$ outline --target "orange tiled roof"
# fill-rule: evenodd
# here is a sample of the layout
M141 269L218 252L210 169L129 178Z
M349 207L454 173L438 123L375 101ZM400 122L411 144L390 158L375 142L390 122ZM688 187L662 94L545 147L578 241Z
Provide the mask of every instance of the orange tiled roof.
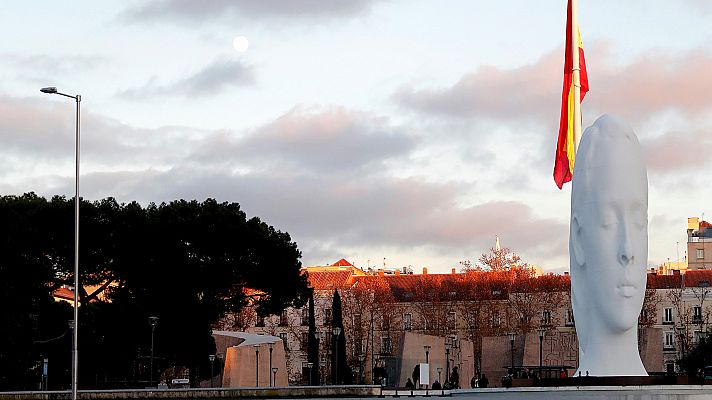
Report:
M62 287L55 289L52 296L62 299L74 301L74 292L71 290L64 287Z
M353 267L353 264L352 264L343 258L331 265L334 266L342 266Z
M706 285L709 286L712 281L712 270L688 270L685 275L684 282L685 287L697 287L704 286L706 281Z
M678 274L679 275L665 275L647 274L647 288L652 289L680 288L682 284L682 276Z
M352 272L349 270L339 270L337 271L317 271L307 272L309 284L314 290L331 290L349 287L352 282Z

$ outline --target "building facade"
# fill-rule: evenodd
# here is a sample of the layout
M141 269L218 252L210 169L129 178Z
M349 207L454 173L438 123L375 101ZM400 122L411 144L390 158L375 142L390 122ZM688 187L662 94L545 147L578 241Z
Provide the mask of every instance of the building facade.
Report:
M485 373L495 385L512 364L520 370L536 371L539 365L540 347L543 366L564 368L571 375L578 366L578 346L570 297L570 281L567 274L537 276L528 270L483 271L469 270L458 273L454 270L449 274L405 273L401 270L367 273L342 260L330 266L305 268L314 295L320 359L319 368L319 382L308 382L307 344L308 340L308 307L286 310L280 315L259 319L254 316L232 318L242 319L245 331L276 336L283 342L290 384L329 384L332 359L331 342L332 297L337 289L341 297L348 363L355 383L371 383L385 374L388 386L403 385L413 360L429 358L430 363L440 365L442 379L454 365L471 376L460 376L460 384L466 386L474 375ZM707 333L712 312L709 283L712 279L712 271L692 270L684 274L665 275L649 274L645 300L639 323L639 347L645 367L652 374L678 372L678 360ZM413 355L413 349L422 347L421 354Z

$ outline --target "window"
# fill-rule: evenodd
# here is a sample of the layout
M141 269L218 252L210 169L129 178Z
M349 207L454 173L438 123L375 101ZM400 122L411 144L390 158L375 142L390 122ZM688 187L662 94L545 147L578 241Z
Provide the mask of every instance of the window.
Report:
M283 310L281 314L280 315L279 325L282 326L287 326L288 324L288 315L287 310Z
M256 327L264 327L265 325L264 318L260 317L258 317L256 323Z
M389 330L390 328L390 315L386 314L384 314L382 318L382 330Z
M693 321L696 322L701 322L702 320L702 310L701 306L694 306L693 309Z
M491 325L494 327L499 327L501 323L501 319L498 311L494 311L491 318Z
M543 312L542 310L541 324L544 325L551 325L551 311L549 310L544 310Z
M663 324L672 324L673 322L673 309L670 307L668 307L664 308Z
M390 354L391 352L391 338L389 337L382 337L381 340L381 349L380 353L383 354Z
M288 341L288 335L286 332L282 332L278 334L283 343L285 351L287 351L289 350Z
M456 323L456 313L453 311L447 313L447 327L450 329L455 329Z
M665 349L669 349L674 348L674 336L672 331L667 331L666 333L665 331L664 342L664 347Z
M696 258L699 259L704 259L704 249L696 249Z
M567 309L565 325L568 326L573 326L575 325L574 314L572 309Z
M308 307L304 307L302 310L301 321L301 325L304 326L308 326L309 314L309 309Z
M324 318L323 325L326 326L327 326L331 325L332 319L332 310L329 308L328 308L324 310Z
M403 315L403 329L407 331L411 330L412 328L412 314L408 313L407 313Z
M700 343L700 341L704 338L703 331L697 330L698 331L694 331L694 342L695 344Z
M674 362L666 362L666 373L671 374L675 373L674 372Z
M301 332L300 348L304 351L307 350L308 346L308 342L309 338L308 336L308 332Z
M358 328L361 327L361 314L359 313L355 313L353 316L353 323L354 327Z

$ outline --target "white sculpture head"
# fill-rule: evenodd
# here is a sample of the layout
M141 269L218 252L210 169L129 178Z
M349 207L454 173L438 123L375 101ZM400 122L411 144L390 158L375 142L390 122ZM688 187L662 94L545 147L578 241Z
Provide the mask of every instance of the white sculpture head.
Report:
M605 114L584 132L576 157L572 191L570 238L570 261L572 285L572 297L582 359L590 343L608 339L599 337L603 335L620 335L636 327L645 295L648 244L647 229L647 208L648 204L647 173L638 140L631 128L624 121ZM637 354L637 335L633 346ZM589 337L594 334L600 336L595 338Z

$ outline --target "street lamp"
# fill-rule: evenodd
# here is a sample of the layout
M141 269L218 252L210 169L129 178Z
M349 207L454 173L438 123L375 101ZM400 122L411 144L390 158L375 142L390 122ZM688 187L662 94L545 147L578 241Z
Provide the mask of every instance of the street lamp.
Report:
M210 386L213 387L214 387L214 378L213 380L214 374L214 362L216 358L216 356L211 354L211 355L208 356L210 362L211 372Z
M258 344L254 344L253 346L255 350L256 358L256 387L259 387L259 357L260 345Z
M685 325L681 323L678 327L677 325L677 329L679 332L680 346L682 359L685 357L685 348L686 336L685 331L686 327Z
M544 327L539 327L537 330L538 335L540 344L539 351L539 370L538 375L540 380L542 377L542 372L543 350L543 340L545 336L546 330Z
M449 361L450 349L452 345L452 341L450 337L447 337L445 340L446 360L446 382L449 382L449 369L450 369L449 365Z
M223 378L224 362L225 354L223 353L219 353L215 356L217 357L220 370L220 374L219 376L220 382L220 387L222 387L223 383L222 384Z
M335 363L335 367L334 371L335 371L334 383L337 384L339 383L339 375L338 352L338 343L339 336L341 332L341 328L339 327L334 327L332 331L333 334L335 339L334 340L334 345Z
M276 387L276 376L278 369L278 367L275 367L271 368L271 369L273 376L274 387L275 385Z
M75 322L75 328L73 329L72 348L72 380L71 387L73 400L77 400L78 372L78 313L79 269L79 189L80 157L80 109L81 95L74 96L59 92L56 87L46 87L39 90L43 93L52 94L56 94L74 99L76 103L76 125L75 148L75 214L74 229L75 233L74 258L74 294L73 319Z
M274 346L274 342L270 342L268 343L269 353L269 369L272 370L272 355ZM273 385L272 376L270 376L270 387L274 386Z
M441 382L441 373L443 369L442 367L438 367L437 369L438 375L438 382Z
M364 382L365 377L363 376L365 375L364 373L365 365L364 367L365 354L362 353L358 355L360 372L360 383L363 384Z
M510 342L511 362L511 373L513 377L514 375L514 342L516 338L516 333L512 332L508 332L508 337Z
M316 340L317 357L316 357L318 361L320 358L319 352L320 348L320 341L322 336L322 332L318 332L314 332L314 336ZM320 368L321 367L317 366L316 374L317 376L317 380L316 384L321 386L321 373Z
M313 385L312 378L312 368L314 367L314 363L313 362L309 362L308 361L307 366L309 373L309 385L311 386Z
M151 344L150 367L150 377L149 386L153 386L154 354L154 343L155 329L159 318L155 316L151 316L147 319L149 319L149 323L151 327Z

